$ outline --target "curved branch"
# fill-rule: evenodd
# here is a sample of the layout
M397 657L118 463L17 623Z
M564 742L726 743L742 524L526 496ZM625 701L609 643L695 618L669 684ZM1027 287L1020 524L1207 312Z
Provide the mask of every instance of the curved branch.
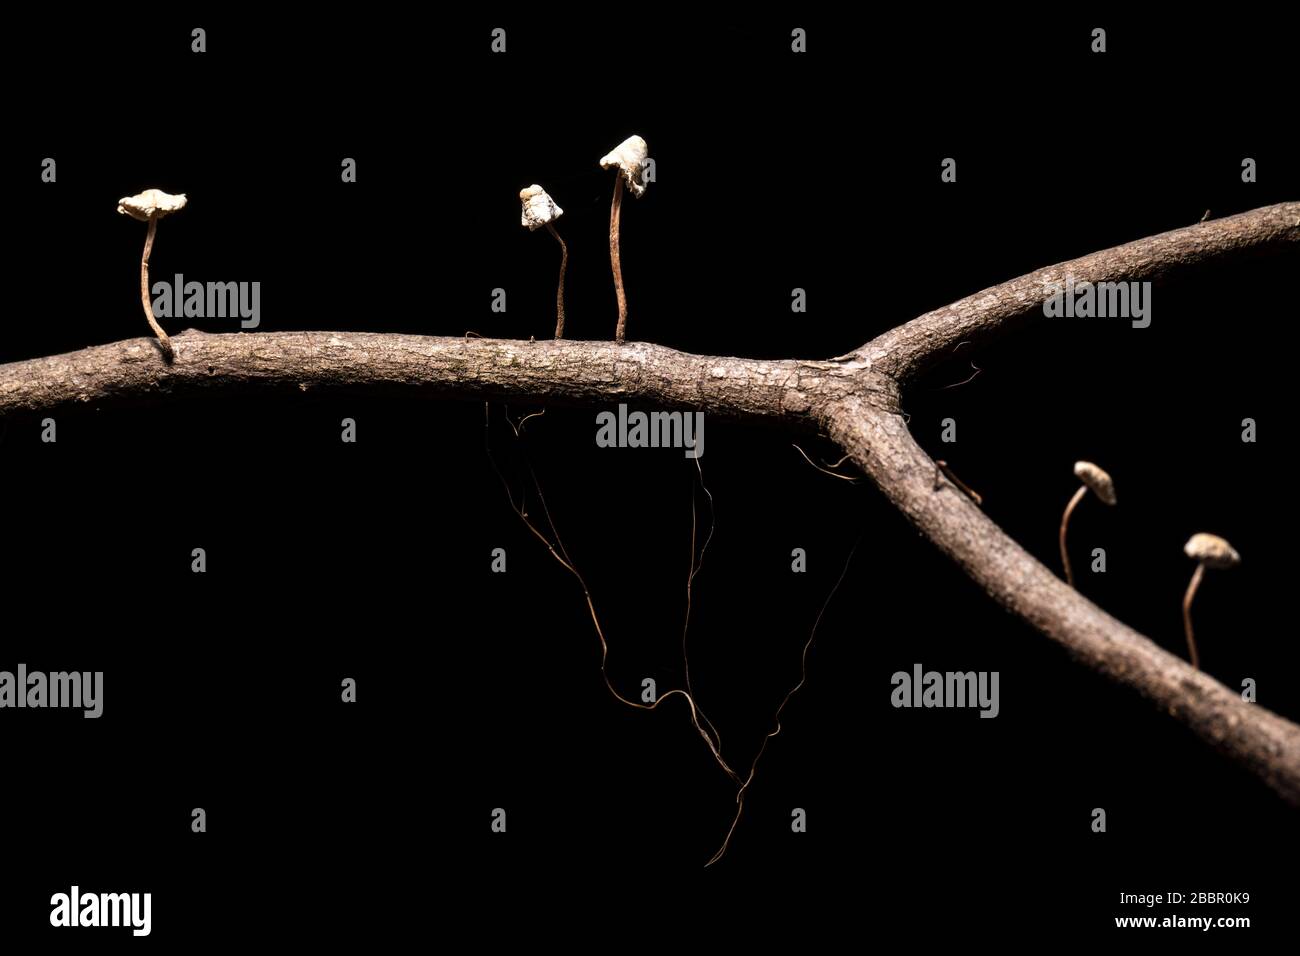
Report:
M851 398L828 410L826 423L831 435L912 523L1006 609L1058 643L1091 668L1135 690L1184 723L1209 744L1244 764L1291 804L1300 806L1300 726L1254 704L1107 614L1069 586L1011 539L961 491L947 483L935 488L936 463L915 443L901 416L867 407Z
M857 394L870 404L897 409L897 390L892 380L872 373L855 362L796 360L776 361L694 355L647 343L509 340L345 332L303 332L208 334L190 330L172 338L175 362L163 364L155 340L140 338L87 348L76 352L0 365L0 419L16 413L40 413L71 405L105 405L193 391L254 388L389 391L439 398L531 400L583 406L635 400L688 407L730 419L772 421L802 429L815 427L815 411L827 402Z
M1048 267L989 288L934 311L922 315L873 339L850 355L903 382L952 351L959 342L983 340L1035 317L1044 318L1042 307L1053 285L1062 286L1071 278L1075 284L1159 280L1178 269L1235 254L1269 248L1300 247L1300 201L1259 208L1249 212L1156 235Z
M1300 241L1300 203L1285 203L1116 247L1004 283L887 332L848 356L826 361L772 361L692 355L645 343L551 341L539 342L334 332L207 335L193 330L173 338L176 361L164 365L153 340L136 339L0 366L0 418L73 405L142 400L189 390L265 388L392 390L428 397L529 400L586 405L635 400L697 408L721 417L806 429L823 427L916 526L1003 606L1063 646L1092 668L1138 691L1253 771L1287 800L1300 806L1300 727L1252 703L1175 657L1087 601L1016 544L962 494L947 485L934 489L935 463L916 445L898 414L898 384L961 341L1000 331L1042 305L1046 283L1151 280L1179 267L1246 250L1295 247Z

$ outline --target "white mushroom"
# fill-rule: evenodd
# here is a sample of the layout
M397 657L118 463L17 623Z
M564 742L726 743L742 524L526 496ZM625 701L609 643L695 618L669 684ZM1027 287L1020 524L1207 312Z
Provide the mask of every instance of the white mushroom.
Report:
M1184 550L1187 556L1204 563L1208 567L1218 569L1229 568L1240 564L1240 556L1225 539L1215 535L1206 533L1199 533L1192 536L1185 545Z
M534 184L520 191L519 196L523 204L522 215L522 225L532 231L563 216L563 211L541 186Z
M561 246L562 255L557 293L557 322L555 336L557 340L562 339L565 321L564 298L564 285L567 266L567 247L552 224L556 220L563 215L563 211L540 185L534 184L520 191L519 196L522 203L522 225L533 231L544 225Z
M1059 546L1067 582L1073 587L1074 581L1068 554L1067 541L1068 524L1074 510L1090 489L1105 505L1114 506L1117 500L1112 479L1108 473L1095 464L1085 461L1077 461L1074 466L1074 474L1083 483L1067 504L1059 530Z
M1085 461L1077 461L1074 467L1074 474L1104 503L1111 506L1116 505L1116 497L1112 480L1109 474L1093 463Z
M619 240L621 205L624 183L637 199L644 194L647 184L644 178L644 169L648 152L646 141L639 136L632 135L599 160L603 169L618 168L610 219L610 240L611 262L618 308L618 319L616 327L616 342L621 343L625 340L627 317L627 303L622 279Z
M1198 562L1183 601L1183 617L1191 664L1194 668L1199 669L1199 659L1194 639L1190 613L1192 602L1203 577L1206 568L1223 569L1234 567L1240 563L1240 556L1225 539L1209 533L1196 533L1188 540L1184 547L1185 554Z
M184 194L172 195L157 189L148 189L135 196L124 197L119 200L117 211L140 221L148 221L148 230L141 262L141 298L147 320L158 338L165 357L169 362L175 356L169 338L154 316L149 295L148 266L156 231L157 220L178 211L186 206L188 200Z
M637 199L644 194L648 184L643 180L643 170L648 154L647 142L640 136L632 135L599 160L602 169L618 168L627 187Z
M147 221L151 218L160 218L180 210L188 203L185 194L171 195L157 189L148 189L137 195L120 199L117 211L140 221Z

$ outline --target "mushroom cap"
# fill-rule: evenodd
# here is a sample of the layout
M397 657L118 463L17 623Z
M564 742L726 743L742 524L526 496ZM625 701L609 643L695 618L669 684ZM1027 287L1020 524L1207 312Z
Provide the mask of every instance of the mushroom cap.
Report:
M120 199L117 211L140 221L147 221L152 217L159 218L183 209L188 202L185 194L171 195L157 189L147 189L137 195Z
M1209 567L1218 569L1234 567L1240 563L1240 556L1224 538L1208 533L1196 533L1188 540L1184 547L1184 551L1187 556L1203 563Z
M1103 502L1113 507L1117 501L1112 479L1108 473L1092 462L1084 461L1077 461L1074 466L1074 474L1086 486Z
M557 219L563 215L563 211L546 192L541 186L534 184L520 191L519 197L523 204L521 224L532 231Z
M642 180L642 168L648 156L648 147L646 141L638 135L632 135L599 160L602 169L618 168L627 186L637 198L644 194L648 184Z

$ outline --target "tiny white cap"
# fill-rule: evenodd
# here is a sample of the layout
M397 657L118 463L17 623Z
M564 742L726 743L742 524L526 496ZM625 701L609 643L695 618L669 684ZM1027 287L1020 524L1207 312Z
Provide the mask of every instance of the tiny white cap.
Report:
M1108 473L1093 463L1085 461L1077 461L1074 466L1074 474L1104 503L1111 506L1115 505L1117 500L1112 480Z
M648 147L646 141L640 136L632 135L599 160L602 169L619 168L626 184L636 198L644 194L648 184L642 179L642 169L648 156Z
M117 211L140 221L148 221L151 217L160 218L184 208L188 201L184 194L171 195L157 189L147 189L137 195L120 199Z
M1199 561L1212 568L1229 568L1240 564L1240 556L1224 538L1208 533L1197 533L1190 538L1184 547L1185 555Z
M563 216L563 211L546 192L541 186L534 184L520 191L519 197L523 204L521 224L532 231Z

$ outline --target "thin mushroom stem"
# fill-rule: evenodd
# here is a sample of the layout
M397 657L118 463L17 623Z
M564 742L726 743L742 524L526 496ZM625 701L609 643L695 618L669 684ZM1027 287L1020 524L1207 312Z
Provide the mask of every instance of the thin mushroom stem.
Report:
M563 338L565 320L564 297L564 285L568 254L566 245L552 224L548 222L545 226L561 246L562 254L559 276L559 282L557 292L557 321L555 339L559 340Z
M1190 612L1194 597L1204 575L1205 563L1200 561L1195 570L1183 601L1183 618L1191 665L1195 669L1199 670L1199 659L1193 633L1193 629Z
M1081 485L1068 503L1064 512L1059 531L1059 547L1066 578L1068 584L1073 588L1074 582L1067 546L1067 533L1069 520L1074 510L1087 493L1088 489L1086 485Z
M169 361L173 359L174 353L169 337L159 324L154 315L149 294L149 276L148 271L150 258L156 232L157 218L156 214L150 214L148 222L148 229L141 262L141 294L143 307L149 324L158 338L162 350L165 356Z
M616 342L622 344L625 339L627 315L627 303L622 279L619 240L621 205L623 194L623 178L621 174L616 176L615 189L611 209L609 237L612 269L618 308L618 319L616 329Z

